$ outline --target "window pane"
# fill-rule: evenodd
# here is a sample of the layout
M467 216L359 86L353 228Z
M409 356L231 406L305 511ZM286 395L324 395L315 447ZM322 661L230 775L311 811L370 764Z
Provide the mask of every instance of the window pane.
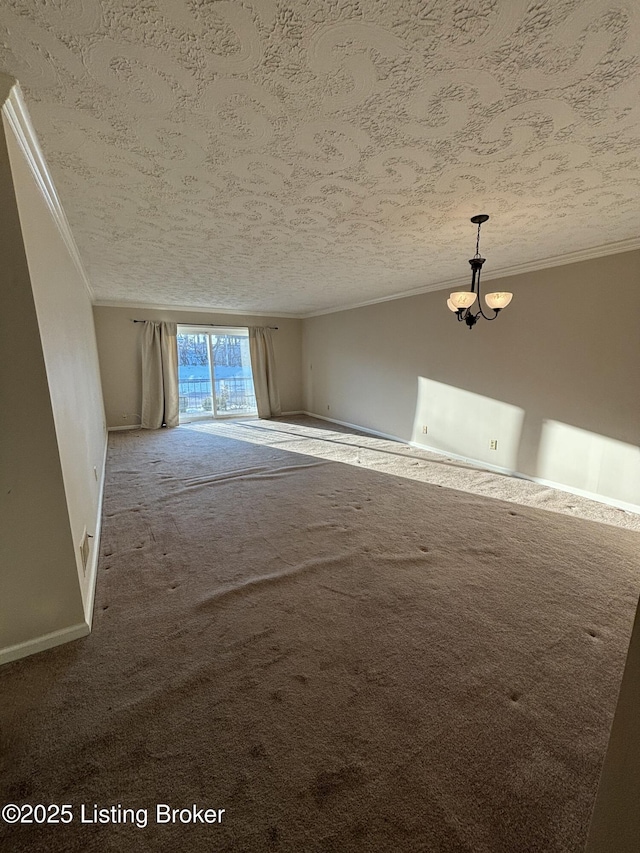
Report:
M216 404L218 415L247 414L255 413L256 405L250 360L248 334L225 333L212 335L212 346L214 365Z
M209 359L208 334L177 334L178 350L179 406L180 415L204 415L213 413Z

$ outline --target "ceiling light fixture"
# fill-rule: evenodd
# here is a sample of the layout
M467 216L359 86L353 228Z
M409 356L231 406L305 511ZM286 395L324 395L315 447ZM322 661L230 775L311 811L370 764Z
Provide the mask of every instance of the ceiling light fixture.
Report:
M480 256L479 250L480 234L481 225L489 219L489 215L481 214L472 217L470 221L478 226L476 246L476 252L473 258L469 260L472 270L471 291L460 291L452 293L447 301L447 305L452 312L456 313L457 321L464 321L471 330L480 316L488 320L494 320L502 309L508 306L512 299L513 294L509 292L495 292L487 294L484 299L488 307L494 311L494 316L488 316L484 313L480 299L480 279L482 267L486 259ZM475 313L471 309L477 298L479 310Z

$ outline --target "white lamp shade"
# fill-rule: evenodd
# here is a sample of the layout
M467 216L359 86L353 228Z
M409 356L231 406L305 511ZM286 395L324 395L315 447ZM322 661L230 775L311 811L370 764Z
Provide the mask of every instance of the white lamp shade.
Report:
M455 309L462 308L467 308L475 302L476 298L476 294L469 291L464 291L462 292L455 292L450 294L450 300Z
M494 292L486 295L485 300L486 304L492 309L502 309L508 306L512 299L513 294L509 292Z
M447 300L447 307L453 312L457 312L458 309L457 309L453 303L450 298L448 299Z

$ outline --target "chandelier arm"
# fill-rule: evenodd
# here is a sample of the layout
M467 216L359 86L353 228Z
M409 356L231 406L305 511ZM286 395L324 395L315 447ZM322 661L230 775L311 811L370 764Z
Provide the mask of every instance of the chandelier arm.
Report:
M477 316L481 315L485 320L491 321L496 319L499 313L495 313L493 317L490 317L486 315L481 311L479 311Z
M480 288L480 279L481 269L479 269L477 279L477 295L479 310L476 315L476 317L481 316L485 319L490 321L496 319L498 315L497 311L495 312L493 317L490 317L485 314L482 308Z

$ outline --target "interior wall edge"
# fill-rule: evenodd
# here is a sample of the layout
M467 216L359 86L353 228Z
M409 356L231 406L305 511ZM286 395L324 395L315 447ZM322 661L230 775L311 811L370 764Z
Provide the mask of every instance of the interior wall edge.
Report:
M636 853L640 847L640 812L638 805L640 794L640 739L638 735L638 708L640 704L640 605L635 618L619 695L590 822L585 853Z
M94 302L95 296L82 262L79 251L53 182L50 172L39 145L22 93L19 82L15 81L8 94L2 108L38 187L45 201L62 239L82 281L90 300Z
M32 638L12 646L0 650L0 666L54 647L88 635L91 629L87 622L81 622L38 637Z
M92 626L99 558L102 527L102 513L106 479L106 466L108 446L108 433L105 431L104 452L99 483L98 498L92 544L90 562L87 568L88 581L86 595L83 600L85 619L90 631Z
M16 233L10 244L5 235L4 263L8 290L6 307L17 320L21 360L36 359L43 370L44 385L37 395L40 417L51 417L51 443L38 446L37 453L44 461L26 463L36 455L33 420L27 417L31 427L7 436L7 448L12 443L19 470L18 489L27 511L20 514L28 520L32 512L38 518L37 529L29 532L29 547L15 530L8 537L7 554L12 564L6 602L7 616L3 620L2 661L30 654L89 633L98 559L97 541L101 520L101 504L107 441L90 293L83 271L78 266L75 246L55 190L16 85L1 111L6 174L5 201L11 202ZM90 537L86 563L81 556L86 534ZM27 316L31 322L28 339L25 331ZM23 444L28 446L27 454L20 452Z

